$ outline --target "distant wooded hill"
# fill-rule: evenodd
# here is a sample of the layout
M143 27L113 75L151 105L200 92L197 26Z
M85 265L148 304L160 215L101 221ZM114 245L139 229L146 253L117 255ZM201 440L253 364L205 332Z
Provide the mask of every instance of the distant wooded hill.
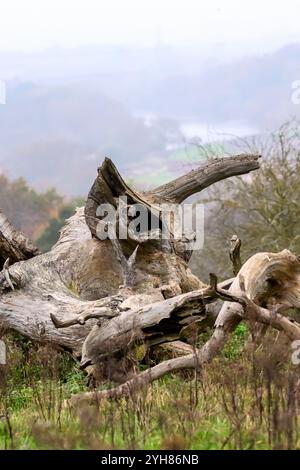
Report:
M64 193L72 196L85 195L95 175L96 169L105 156L111 156L125 176L144 179L142 184L148 184L148 173L155 176L157 184L168 179L174 167L180 172L181 159L173 155L176 145L182 145L184 155L186 143L180 129L181 122L188 117L207 126L230 121L242 121L260 131L273 129L292 116L300 117L300 106L292 104L292 82L300 78L300 45L294 44L269 54L259 54L230 62L204 61L199 51L159 46L155 49L101 48L86 48L67 51L47 51L34 55L0 54L0 58L3 76L18 76L22 78L8 82L7 104L0 107L0 170L12 178L23 176L35 187L43 190L53 185ZM148 123L141 117L154 112L155 119Z

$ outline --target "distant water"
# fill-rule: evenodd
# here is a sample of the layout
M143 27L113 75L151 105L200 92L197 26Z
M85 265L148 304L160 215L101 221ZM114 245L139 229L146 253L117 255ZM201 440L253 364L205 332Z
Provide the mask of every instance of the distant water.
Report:
M205 143L228 140L254 135L258 134L258 130L244 122L234 120L216 124L211 124L196 120L193 118L181 118L175 117L174 121L178 123L178 129L182 136L174 139L174 135L166 146L166 150L170 151L174 151L183 147L186 145L187 141L195 141ZM143 119L146 127L151 128L160 118L156 113L148 112L146 113L137 114L137 116Z
M203 124L202 122L191 120L187 120L182 123L180 127L181 131L185 138L189 140L193 139L199 139L203 142L206 142L220 140L229 140L236 137L244 137L252 135L257 134L257 129L240 122L230 121L214 125Z

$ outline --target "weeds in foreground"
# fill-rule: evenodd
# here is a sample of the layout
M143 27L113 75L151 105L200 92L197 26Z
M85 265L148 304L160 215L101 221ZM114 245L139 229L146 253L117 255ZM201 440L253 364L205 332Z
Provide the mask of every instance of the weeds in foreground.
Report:
M75 363L65 354L54 350L49 346L37 347L15 336L7 339L9 354L8 366L1 366L0 375L0 448L5 449L167 449L294 449L300 448L298 415L300 394L299 382L300 369L290 363L290 350L282 336L267 335L262 346L242 349L247 331L240 329L222 356L201 370L169 376L153 384L146 389L127 398L101 401L97 407L82 407L73 411L63 408L63 400L72 394L86 389L86 379Z

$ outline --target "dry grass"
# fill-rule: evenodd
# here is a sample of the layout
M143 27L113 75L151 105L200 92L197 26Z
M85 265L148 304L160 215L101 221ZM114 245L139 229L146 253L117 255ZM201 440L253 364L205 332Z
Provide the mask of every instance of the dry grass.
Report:
M1 368L1 395L0 448L33 449L139 449L296 449L300 447L298 416L299 412L299 368L290 363L291 352L283 337L269 335L259 349L251 348L241 354L241 344L237 345L237 336L221 357L208 367L196 372L171 376L157 382L143 391L121 400L104 400L95 407L84 407L74 410L64 409L62 405L65 398L86 388L84 376L67 356L46 346L37 347L19 338L9 339L9 365Z

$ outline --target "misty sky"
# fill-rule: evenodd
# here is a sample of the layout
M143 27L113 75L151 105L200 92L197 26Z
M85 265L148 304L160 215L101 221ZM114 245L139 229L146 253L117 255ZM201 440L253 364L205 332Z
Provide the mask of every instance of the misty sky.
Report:
M265 48L275 48L287 43L300 41L299 15L300 9L300 0L288 0L272 2L268 0L254 0L248 1L232 0L82 0L0 0L0 51L8 51L17 50L28 51L54 47L72 47L84 45L112 44L151 45L162 42L167 44L205 46L221 44L231 44L243 48L244 52L254 52L258 44Z

